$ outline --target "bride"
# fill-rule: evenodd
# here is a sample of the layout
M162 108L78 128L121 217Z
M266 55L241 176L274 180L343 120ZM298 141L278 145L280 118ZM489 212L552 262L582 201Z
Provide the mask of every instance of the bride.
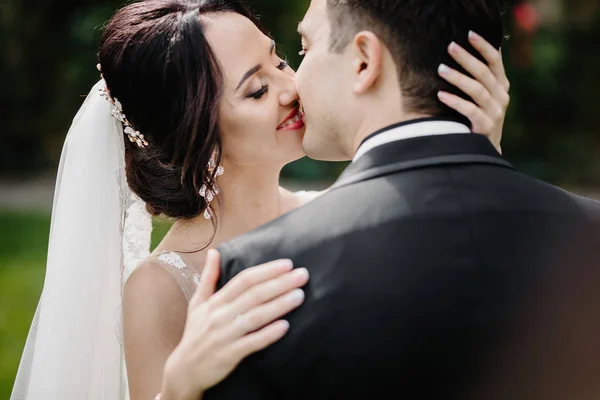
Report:
M304 131L303 112L294 81L294 72L277 54L274 42L260 27L255 17L235 1L146 0L123 7L108 23L100 43L99 57L102 79L94 86L73 122L65 142L57 179L44 290L29 334L11 399L152 399L195 399L229 374L242 359L282 338L290 326L280 318L303 303L302 287L309 280L305 270L295 270L288 259L254 267L214 294L218 273L218 254L212 248L308 202L319 193L305 192L293 193L278 186L282 166L303 157L301 144ZM443 91L439 100L469 118L474 132L484 132L498 148L508 97L508 85L498 52L485 42L474 40L470 43L488 62L488 67L466 52L451 52L452 58L480 82L453 70L439 74L450 83L471 96L479 106ZM155 250L150 254L151 214L173 217L175 224Z

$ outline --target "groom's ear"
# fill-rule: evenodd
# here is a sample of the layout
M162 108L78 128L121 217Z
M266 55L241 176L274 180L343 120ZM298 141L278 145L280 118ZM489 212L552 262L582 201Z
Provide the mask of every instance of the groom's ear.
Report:
M357 34L352 42L353 50L353 69L355 77L353 89L354 93L359 94L363 94L373 87L382 72L383 60L383 44L378 36L369 31L362 31Z

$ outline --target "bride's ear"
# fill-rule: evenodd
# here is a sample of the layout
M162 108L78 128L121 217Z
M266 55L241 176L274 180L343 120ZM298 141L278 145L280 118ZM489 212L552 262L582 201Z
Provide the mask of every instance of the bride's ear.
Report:
M362 31L357 34L352 42L353 52L353 71L355 76L353 90L355 94L363 94L373 87L382 72L383 62L383 44L378 36L369 31Z

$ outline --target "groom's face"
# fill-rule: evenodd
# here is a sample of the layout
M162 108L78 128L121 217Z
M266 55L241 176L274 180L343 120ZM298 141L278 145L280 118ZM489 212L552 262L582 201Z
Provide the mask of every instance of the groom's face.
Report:
M330 33L331 27L327 11L327 0L312 0L309 8L298 30L301 36L304 58L298 69L296 76L298 91L304 107L306 131L303 141L303 149L308 156L314 159L333 161L343 161L351 158L342 136L344 130L344 113L348 109L345 105L345 101L350 93L346 69L347 61L344 53L339 54L330 51Z

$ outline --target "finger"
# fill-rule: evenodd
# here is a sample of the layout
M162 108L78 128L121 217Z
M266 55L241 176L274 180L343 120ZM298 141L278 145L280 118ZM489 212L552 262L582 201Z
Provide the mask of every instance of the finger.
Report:
M503 62L502 50L500 48L499 53L500 53L500 57L501 71L498 73L501 73L504 77L499 79L501 82L507 94L510 90L511 85L509 80L506 75L506 71Z
M456 87L468 95L482 108L486 110L494 110L497 105L495 104L491 94L481 83L443 64L441 64L438 70L439 75L448 82Z
M292 270L293 264L291 260L285 260L281 259L253 267L247 269L238 274L213 296L213 301L218 305L230 303L253 286L272 279L288 272Z
M474 104L460 97L450 93L440 91L438 93L438 97L442 103L446 104L449 107L467 117L473 126L473 130L475 130L475 125L480 127L485 124L487 118L484 112Z
M308 282L309 276L307 269L300 268L281 276L254 286L242 294L235 300L231 302L224 319L232 319L239 315L244 314L252 309L275 299L293 290L303 286Z
M290 324L284 320L279 320L258 331L245 336L233 343L228 350L230 353L232 358L240 361L252 354L264 349L278 341L289 331Z
M487 62L492 72L498 81L507 93L510 87L510 83L506 75L506 72L503 63L502 52L495 48L481 36L471 30L469 33L469 42L484 58Z
M233 340L260 329L282 317L298 307L304 302L305 296L304 291L300 289L295 289L271 301L249 310L244 314L238 315L231 326L230 332L228 335L229 340Z
M455 61L456 61L468 72L490 93L494 96L500 97L504 91L503 88L489 66L482 62L459 45L454 42L452 42L448 48L449 53Z
M471 102L463 99L458 96L446 92L440 91L438 95L439 100L451 108L468 118L471 122L473 131L479 133L489 133L493 126L492 120L478 107ZM496 138L490 138L494 140Z
M452 94L445 92L438 92L438 99L451 108L468 117L472 125L472 131L475 133L483 134L488 137L491 142L499 153L502 154L501 141L501 134L494 134L494 123L483 111L472 103Z
M203 269L198 287L190 301L189 309L193 309L208 300L215 292L220 273L220 253L216 250L210 249L207 254L205 265Z

